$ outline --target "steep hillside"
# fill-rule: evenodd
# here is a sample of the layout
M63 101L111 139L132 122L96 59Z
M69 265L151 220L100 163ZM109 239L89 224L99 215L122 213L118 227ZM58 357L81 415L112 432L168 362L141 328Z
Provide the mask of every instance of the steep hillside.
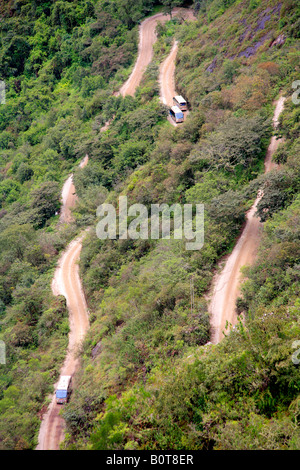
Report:
M143 1L131 3L120 1L110 3L80 0L75 2L24 1L0 2L1 19L0 30L0 75L5 84L5 102L0 107L0 234L1 242L0 303L1 327L0 340L5 342L6 364L1 364L0 406L1 410L0 431L1 449L26 449L35 447L41 414L56 380L67 349L69 325L65 299L53 297L50 285L59 253L78 231L78 226L59 224L60 194L64 180L89 150L91 142L95 140L94 130L112 116L123 99L114 100L113 91L123 83L129 74L137 53L137 22L153 9L152 2ZM101 193L94 202L101 201Z
M78 390L64 412L70 434L66 447L105 449L295 448L300 445L296 417L299 371L292 361L292 342L297 339L299 315L297 274L297 230L291 233L292 244L281 251L282 242L266 228L261 257L245 285L244 296L238 300L238 310L246 315L246 321L218 347L209 345L210 329L206 297L218 260L231 250L244 223L246 212L255 198L258 188L263 189L264 195L257 208L262 221L272 219L279 234L289 224L288 220L299 217L296 197L299 187L299 166L294 155L298 147L297 132L299 110L291 100L292 83L298 76L297 12L295 3L257 2L234 2L230 5L220 2L200 4L198 22L158 28L157 54L144 79L153 81L159 58L169 51L173 33L180 42L176 73L176 86L189 101L192 113L180 129L162 125L152 141L147 114L141 114L137 106L125 114L119 114L105 135L100 137L100 148L91 152L92 166L77 172L77 189L91 191L94 187L93 176L100 165L111 173L113 184L106 181L107 171L98 180L109 192L107 201L116 202L119 194L127 195L130 203L144 203L205 202L205 244L199 252L187 252L180 241L100 241L92 231L84 246L81 262L81 272L92 316L92 325L82 350L82 371L77 377ZM280 92L287 97L286 109L280 121L279 131L287 137L274 158L282 164L278 171L263 176L265 154L271 134L272 103ZM253 286L251 282L262 269L263 259L273 236L278 246L269 255L263 275ZM279 289L278 282L284 274L290 280ZM80 222L86 205L76 211ZM191 282L194 289L194 303L191 311ZM274 277L273 266L279 265L281 270ZM120 163L119 170L117 178L112 174ZM260 288L262 297L255 297ZM151 99L148 94L145 109Z
M70 449L299 449L299 368L292 358L294 341L299 340L299 110L292 83L299 79L299 8L294 0L272 1L196 0L192 5L199 20L188 22L179 16L158 27L153 57L134 96L123 96L116 93L131 74L138 51L138 24L145 16L161 10L164 4L192 6L186 2L77 0L73 2L20 0L0 3L1 21L0 74L6 85L6 104L0 106L0 226L1 253L0 292L1 338L6 344L6 364L1 366L0 399L0 440L2 449L31 449L36 446L40 419L66 353L68 329L67 311L64 297L53 298L50 286L59 253L80 231L90 226L81 254L80 271L90 313L90 328L79 352L80 369L74 378L74 393L63 411L68 433L62 447ZM143 203L148 209L152 203L205 203L205 244L200 251L186 251L184 240L100 240L96 234L96 208L105 201L117 205L119 195L128 195L128 204ZM264 227L257 263L244 269L245 281L236 309L243 319L220 344L212 346L207 297L220 261L231 252L245 222L245 215L255 199L258 189L264 191L257 210ZM185 122L175 128L166 120L167 111L159 99L159 66L171 49L174 39L178 41L175 87L188 101L190 112ZM280 95L287 97L277 131L284 139L273 159L280 167L264 175L264 161L272 133L273 102ZM71 224L59 224L60 190L72 171L78 200ZM90 161L83 169L77 165L87 153Z

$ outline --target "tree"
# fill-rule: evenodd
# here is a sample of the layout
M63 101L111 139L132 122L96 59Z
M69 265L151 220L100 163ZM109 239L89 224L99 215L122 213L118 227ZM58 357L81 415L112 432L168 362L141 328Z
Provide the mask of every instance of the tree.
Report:
M169 15L170 15L170 19L172 20L172 12L173 8L180 6L184 2L181 0L162 0L162 3L164 7L164 14Z
M21 36L15 35L12 39L9 45L4 53L3 52L0 68L1 73L5 76L12 75L20 75L24 70L25 61L29 54L30 50L30 46L26 39Z
M218 223L222 222L227 224L231 226L233 230L239 229L245 218L245 210L243 202L243 197L238 193L231 190L218 196L212 199L212 200L208 207L209 216Z
M34 231L30 224L18 225L20 224L10 225L10 226L0 234L0 244L2 253L6 252L7 257L12 261L17 258L22 260L24 256L24 253L28 247L34 240Z
M263 145L263 139L266 135L269 129L268 122L258 117L251 118L237 117L231 117L214 132L208 136L207 140L201 143L199 147L193 152L193 161L199 165L213 167L219 169L223 168L229 171L234 171L238 165L242 168L248 168L255 163L262 153Z
M123 172L128 168L132 169L139 165L144 163L147 157L147 141L129 141L120 146L119 153L116 159L116 167L118 171Z
M30 180L32 177L34 173L33 169L27 164L23 162L22 162L19 167L17 171L17 178L22 185L25 181L26 181Z
M266 221L275 212L285 207L291 200L296 191L299 184L295 175L284 169L283 169L268 173L265 177L265 181L263 187L263 196L257 206L257 212L262 222Z
M7 178L0 182L0 207L5 202L10 203L17 200L21 189L20 185L17 181L10 179Z
M58 183L54 182L44 182L41 187L32 191L31 196L32 220L35 227L40 228L44 226L47 220L53 216L59 210L60 206L60 192Z

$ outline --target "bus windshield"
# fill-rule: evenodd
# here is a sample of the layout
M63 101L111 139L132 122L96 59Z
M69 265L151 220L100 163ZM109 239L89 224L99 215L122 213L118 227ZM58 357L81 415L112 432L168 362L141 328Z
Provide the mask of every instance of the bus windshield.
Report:
M59 398L67 398L67 391L65 390L57 390L56 393L56 397Z

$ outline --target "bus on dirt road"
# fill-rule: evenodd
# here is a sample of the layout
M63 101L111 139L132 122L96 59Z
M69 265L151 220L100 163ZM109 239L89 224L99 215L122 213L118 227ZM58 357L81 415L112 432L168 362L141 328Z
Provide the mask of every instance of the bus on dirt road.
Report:
M173 120L177 123L180 123L184 121L184 117L183 113L179 108L178 106L172 106L170 109L170 115Z
M56 403L59 404L63 404L68 402L71 392L72 377L70 376L61 376L56 389Z
M173 97L173 102L174 106L178 106L182 112L187 110L187 103L185 99L180 95L177 95Z

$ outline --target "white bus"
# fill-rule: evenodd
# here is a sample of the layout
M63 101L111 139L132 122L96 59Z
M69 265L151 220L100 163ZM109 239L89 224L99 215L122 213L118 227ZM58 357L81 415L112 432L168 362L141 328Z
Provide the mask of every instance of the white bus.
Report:
M56 403L59 404L63 404L67 402L68 402L71 393L71 389L72 377L70 376L61 376L58 384L56 390Z
M173 104L181 109L181 111L186 111L187 109L187 103L185 99L180 95L177 95L173 97Z
M173 120L177 123L183 122L184 120L184 116L182 112L179 108L178 106L172 106L170 109L170 115Z

